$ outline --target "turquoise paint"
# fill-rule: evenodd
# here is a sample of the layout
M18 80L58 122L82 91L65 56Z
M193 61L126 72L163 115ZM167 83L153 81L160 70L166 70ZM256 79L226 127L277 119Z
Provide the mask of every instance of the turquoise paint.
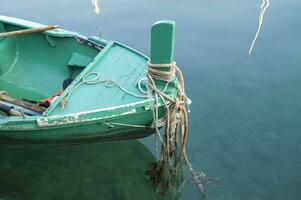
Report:
M31 117L10 117L6 119L0 119L0 144L12 143L24 144L84 143L145 137L154 132L153 117L150 107L151 102L155 99L148 99L145 93L139 90L138 83L146 77L147 65L148 58L144 55L135 50L117 42L93 38L91 42L86 37L73 33L73 37L69 34L64 36L61 32L67 33L63 30L58 30L58 36L56 31L52 32L28 34L16 36L4 39L0 45L5 53L6 42L12 39L17 48L14 55L14 62L8 62L10 68L6 75L0 76L0 90L8 91L11 96L38 101L51 95L62 88L62 83L67 77L75 79L41 116ZM0 24L5 25L7 31L19 30L24 27L33 28L42 25L12 18L0 17ZM144 97L137 97L129 94L116 85L108 85L108 81L114 81L126 90ZM95 73L98 77L97 81L105 81L100 83L88 84L82 81L95 78ZM165 113L163 103L159 101L159 118L164 117ZM175 86L171 83L166 92L171 95L175 93ZM107 123L123 123L131 126L123 126L117 125L112 127ZM67 102L63 109L61 105L63 101ZM105 44L104 47L97 44Z
M162 20L157 22L153 25L151 32L151 62L154 64L170 63L175 60L174 59L174 52L175 32L175 21Z

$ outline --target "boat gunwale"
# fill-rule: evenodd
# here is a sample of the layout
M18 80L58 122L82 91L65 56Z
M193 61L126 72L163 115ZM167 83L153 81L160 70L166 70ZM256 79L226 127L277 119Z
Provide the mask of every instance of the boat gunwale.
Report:
M39 28L45 26L44 24L38 23L28 20L21 19L17 18L0 15L0 23L3 23L17 26L25 28ZM84 36L79 33L70 31L64 29L58 28L59 29L49 30L41 33L48 35L56 37L71 37L80 36L78 37Z
M28 20L21 19L17 18L0 15L0 23L5 23L21 27L28 28L37 28L45 26L44 24L38 23ZM89 40L89 37L88 37L77 32L67 30L60 28L58 29L50 30L42 32L42 34L51 35L49 36L58 37L74 37L74 38L78 37L82 39L87 40L90 42L96 43L95 42L94 40ZM111 42L112 42L133 52L143 57L147 60L149 60L149 57L142 53L124 44L117 41L112 40ZM109 41L104 40L101 38L100 37L101 42L107 43Z
M34 123L38 126L28 130L35 130L48 127L61 127L69 125L74 125L82 123L86 123L108 119L114 119L114 117L123 116L127 114L133 114L129 110L143 108L144 107L146 111L155 100L154 98L152 99L147 98L133 103L115 106L87 111L71 113L59 115L60 114L52 115L51 114L52 109L56 108L68 92L72 90L75 85L77 85L84 75L92 68L97 56L99 60L113 45L119 45L129 49L138 54L142 56L147 60L149 59L146 56L142 55L138 52L120 43L113 41L111 41L95 58L77 77L73 82L49 108L45 112L42 116L26 116L25 118L21 117L11 117L0 119L0 130L19 130L18 126L30 123ZM84 120L68 120L61 123L55 122L73 117L80 118L87 115L98 115L98 117L87 118ZM110 111L116 113L114 114L100 117L101 113L110 112ZM52 121L53 125L44 121ZM5 124L6 125L10 126L10 129L5 128ZM162 102L158 104L160 107L164 104ZM129 111L125 112L119 112L125 109ZM15 128L11 127L11 125L15 125ZM117 111L120 114L116 114Z
M151 101L147 99L146 100L129 104L119 106L115 106L107 108L99 109L88 111L74 113L70 113L62 115L42 116L26 116L25 118L21 117L9 117L4 119L0 119L0 130L11 131L20 130L19 126L26 124L34 124L35 126L27 129L23 128L23 130L31 130L60 128L68 126L73 125L85 124L104 120L108 119L113 120L121 118L119 117L124 117L128 115L136 114L147 111L151 109ZM159 101L158 106L160 108L164 106L164 103L160 102ZM140 109L143 109L143 111L136 111ZM109 113L106 115L102 115L107 112ZM2 120L5 123L1 123ZM118 114L115 113L118 112Z

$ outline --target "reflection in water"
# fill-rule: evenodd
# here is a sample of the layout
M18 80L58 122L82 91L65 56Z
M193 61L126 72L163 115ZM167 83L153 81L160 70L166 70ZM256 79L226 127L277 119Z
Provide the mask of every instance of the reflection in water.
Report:
M168 199L166 195L165 197L156 195L153 187L145 173L148 168L150 163L155 161L153 155L140 143L136 141L124 141L89 145L84 145L61 147L54 147L28 148L24 149L18 148L0 148L0 199L7 200L21 199L24 200L63 199L107 199Z
M127 44L132 47L149 55L149 30L152 23L159 19L174 19L177 23L176 58L183 69L186 76L188 95L196 102L192 106L190 130L191 134L188 143L188 155L194 167L205 171L209 177L217 177L221 180L218 188L206 187L207 200L241 200L249 199L268 200L300 199L301 193L301 147L301 126L300 61L301 50L299 46L301 42L299 22L301 18L300 0L272 1L273 9L279 11L274 13L267 29L268 40L261 41L262 48L258 49L258 55L250 60L245 57L246 44L250 42L249 34L254 31L248 22L256 16L253 9L260 1L241 1L237 0L219 1L200 0L182 1L164 1L160 0L146 1L100 1L102 9L101 15L94 15L90 0L64 0L60 1L38 0L25 1L15 0L0 0L0 14L28 19L46 24L58 24L67 29L77 31L86 35L97 35L99 26L104 30L102 35L107 39L113 39ZM194 183L186 181L182 200L200 200ZM135 151L136 157L128 156L120 161L135 159L124 171L136 168L137 157L144 160L139 148ZM12 194L13 184L4 184L1 178L0 194ZM144 141L155 154L154 138L149 138ZM70 194L70 186L74 181L68 181L69 185L60 187ZM137 184L144 183L144 176L137 176ZM123 185L134 181L134 174L132 179L124 178ZM100 151L93 159L102 160ZM146 189L145 196L152 195L151 189ZM0 176L4 175L2 163L0 163ZM149 166L141 167L139 173L143 173ZM125 155L122 150L128 149L120 146L120 154ZM50 186L55 182L50 181L44 175ZM59 181L67 183L62 177ZM139 190L128 188L131 192ZM93 161L91 167L96 168ZM6 153L0 153L2 158ZM3 193L6 189L11 192ZM14 154L6 150L9 155ZM17 188L22 186L15 184Z
M263 23L263 19L266 11L269 6L270 5L269 0L263 0L261 7L261 10L259 15L258 24L258 29L252 42L251 46L249 50L249 55L251 55L255 44L259 35Z
M99 14L100 10L99 4L98 0L91 0L92 4L94 8L94 12L97 14Z

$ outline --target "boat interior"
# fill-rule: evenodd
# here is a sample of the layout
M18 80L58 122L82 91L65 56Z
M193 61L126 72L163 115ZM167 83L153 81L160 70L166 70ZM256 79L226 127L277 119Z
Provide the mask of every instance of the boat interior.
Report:
M25 99L38 102L42 99L46 98L54 94L62 88L63 81L67 79L72 80L93 60L100 50L77 40L75 37L57 37L49 34L41 33L32 33L30 34L18 35L0 38L0 92L7 94L17 99ZM0 21L0 33L10 32L25 28L19 26L3 22ZM5 113L0 111L0 119L6 117Z

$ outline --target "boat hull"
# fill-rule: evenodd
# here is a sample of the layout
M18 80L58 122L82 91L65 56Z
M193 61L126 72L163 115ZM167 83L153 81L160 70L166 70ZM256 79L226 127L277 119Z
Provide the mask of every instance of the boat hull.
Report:
M22 134L32 135L32 138L16 138L9 136L0 136L0 145L3 146L10 145L8 146L15 145L23 145L21 146L34 145L36 146L41 145L71 145L91 143L95 143L111 141L126 140L133 139L137 139L149 136L154 132L154 129L147 128L129 129L113 132L110 131L91 135L87 136L83 136L85 134L77 133L82 136L77 137L67 137L59 139L54 138L36 139L36 133L31 132L27 133L22 130ZM69 133L75 132L72 128L66 129L63 131ZM47 131L44 133L40 130L38 134L49 134ZM6 134L10 136L10 133Z
M66 145L101 142L119 140L136 139L145 137L155 132L153 121L152 111L150 110L143 112L134 114L130 114L125 116L92 121L80 122L67 125L61 126L38 127L18 130L15 125L9 128L0 132L0 145L42 145L46 144L53 145ZM162 107L160 110L161 117L163 117ZM30 122L28 122L27 127L29 127ZM25 124L20 126L25 127Z
M154 124L157 119L164 118L165 114L165 108L168 103L159 98L146 96L147 84L146 78L148 57L127 46L115 41L107 41L94 37L87 37L77 33L61 29L30 35L22 35L0 40L0 61L6 65L0 65L0 91L4 91L16 98L36 101L49 96L59 90L64 79L70 78L74 81L53 101L48 109L41 116L23 116L2 118L0 112L0 145L6 145L73 144L98 142L103 141L140 138L145 137L155 132ZM36 28L44 25L22 20L0 16L0 32L20 30L26 28ZM172 81L167 87L162 83L157 84L157 88L165 88L166 95L174 96L177 90ZM1 56L1 52L5 53L7 49L11 49L11 59L7 61L7 56ZM36 45L27 45L31 43Z

